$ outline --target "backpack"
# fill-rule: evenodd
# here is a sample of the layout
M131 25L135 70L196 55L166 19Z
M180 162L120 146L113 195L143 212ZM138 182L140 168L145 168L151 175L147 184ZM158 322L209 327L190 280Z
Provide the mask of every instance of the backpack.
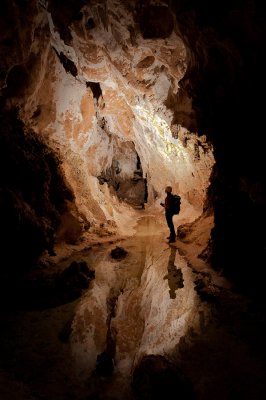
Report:
M174 215L177 214L179 214L181 206L181 197L178 195L173 195L172 198L172 208L171 206Z

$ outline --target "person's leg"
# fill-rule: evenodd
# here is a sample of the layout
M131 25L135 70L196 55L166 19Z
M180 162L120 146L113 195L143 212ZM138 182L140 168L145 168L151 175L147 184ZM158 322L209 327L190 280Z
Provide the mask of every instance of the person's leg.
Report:
M173 214L171 212L167 212L166 210L166 218L167 224L169 228L170 232L170 238L168 239L172 240L175 240L176 238L176 237L173 221Z

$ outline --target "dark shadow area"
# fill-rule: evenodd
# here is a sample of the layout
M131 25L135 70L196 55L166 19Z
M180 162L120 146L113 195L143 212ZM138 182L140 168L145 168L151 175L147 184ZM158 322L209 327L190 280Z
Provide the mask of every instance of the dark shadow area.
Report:
M160 355L149 355L143 357L133 372L132 383L133 392L136 400L160 400L164 398L166 399L177 398L189 400L196 400L197 398L192 388L190 381L185 375L183 371L164 357Z
M266 245L265 227L266 221L266 187L264 159L265 126L263 94L266 88L265 70L266 66L266 53L265 49L266 37L266 16L264 3L258 0L248 1L219 1L215 3L209 0L202 2L196 0L171 3L176 15L181 36L189 50L188 67L184 78L180 83L183 89L183 96L191 97L197 123L196 130L201 134L206 134L213 145L216 164L211 179L209 190L209 203L214 208L215 226L212 232L212 263L214 268L223 272L234 284L237 289L258 300L265 302L264 296ZM252 273L255 269L258 279L252 280Z
M11 292L16 293L16 289L25 273L29 272L36 264L38 258L43 251L47 250L51 256L54 255L55 234L60 222L61 215L67 210L67 202L73 199L72 193L65 183L60 167L60 160L42 140L25 127L18 117L16 109L0 114L0 124L1 128L0 143L0 202L1 224L1 267L0 271L1 283L1 296L12 299Z

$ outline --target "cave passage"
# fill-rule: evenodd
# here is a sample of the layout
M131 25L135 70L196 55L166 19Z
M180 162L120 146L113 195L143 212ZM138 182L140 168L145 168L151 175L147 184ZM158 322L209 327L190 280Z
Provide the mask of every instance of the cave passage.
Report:
M260 400L266 397L265 302L264 298L266 202L264 152L264 104L260 99L265 87L265 15L261 1L253 0L229 2L165 1L76 0L61 3L57 0L39 1L5 1L1 2L0 63L0 186L1 246L0 291L2 316L0 334L0 399L95 400L152 400L176 397L188 400ZM167 228L161 203L164 199L166 185L181 196L181 212L174 218L177 240L170 248L166 241Z

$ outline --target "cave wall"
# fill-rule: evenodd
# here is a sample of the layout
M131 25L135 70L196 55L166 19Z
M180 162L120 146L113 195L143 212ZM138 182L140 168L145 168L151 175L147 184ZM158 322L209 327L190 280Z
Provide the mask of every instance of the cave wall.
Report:
M60 224L62 216L69 210L69 206L73 201L73 194L65 181L61 168L61 160L42 139L37 137L31 130L26 127L18 117L18 112L12 111L0 112L0 128L1 132L0 139L0 201L1 229L0 241L1 245L1 267L0 271L1 283L1 292L5 291L6 278L18 279L22 273L29 271L35 264L41 253L47 250L50 255L54 255L55 234Z
M141 191L151 203L157 200L166 183L182 193L185 206L192 206L202 211L211 170L214 164L208 202L214 207L215 225L212 233L213 265L249 288L250 270L259 268L265 253L265 235L261 232L265 224L264 145L263 103L260 98L265 86L265 16L262 3L258 1L220 1L215 5L210 1L171 1L156 5L151 2L126 1L120 4L111 1L99 2L95 1L87 2L29 1L4 2L1 20L1 104L9 110L17 106L23 123L44 140L62 160L62 173L74 195L73 200L82 220L101 224L115 219L115 215L123 213L123 208L110 189L118 184L126 185L134 176L136 157L140 158L143 176L147 180ZM113 169L123 154L123 164L128 165L118 183L114 178ZM130 146L131 141L135 143L135 151L124 152L124 146ZM99 177L111 180L113 184L103 183ZM127 195L125 190L120 196L125 199ZM163 122L168 124L168 131Z
M36 2L29 7L27 19L20 2L14 4L16 18L14 22L14 9L6 7L10 18L18 31L28 32L27 42L21 34L16 51L19 55L16 65L8 58L8 65L3 65L2 94L7 107L19 107L20 118L39 136L43 137L55 151L60 153L64 176L74 194L74 199L80 218L94 226L111 222L123 233L121 223L125 210L119 199L128 199L132 203L142 204L145 199L148 205L159 204L165 185L169 184L183 196L183 209L195 209L197 214L202 211L211 169L214 162L211 147L204 135L200 137L183 126L184 120L191 127L194 123L189 124L195 117L190 98L185 91L177 96L180 81L186 70L186 52L184 44L176 32L174 15L166 5L156 6L134 1L119 3L113 1L69 2L62 4L56 1ZM115 185L102 184L97 177L107 177L116 163L123 166L119 175L120 191L109 190ZM134 172L136 165L136 157L140 158L144 181L136 183ZM10 29L4 34L14 41L15 29ZM128 187L129 181L137 187L133 191ZM135 146L135 151L128 151L132 142Z
M197 116L198 131L206 134L213 144L216 163L211 179L210 196L214 207L215 225L212 233L213 253L212 260L214 267L223 271L241 288L253 293L260 294L264 284L265 272L263 266L265 255L265 228L266 216L265 209L266 196L264 154L264 141L265 131L263 94L265 90L265 41L266 37L264 5L261 1L228 1L211 2L183 1L175 5L181 36L190 50L188 66L184 87L193 92L193 107ZM255 270L262 279L255 286L251 280Z

